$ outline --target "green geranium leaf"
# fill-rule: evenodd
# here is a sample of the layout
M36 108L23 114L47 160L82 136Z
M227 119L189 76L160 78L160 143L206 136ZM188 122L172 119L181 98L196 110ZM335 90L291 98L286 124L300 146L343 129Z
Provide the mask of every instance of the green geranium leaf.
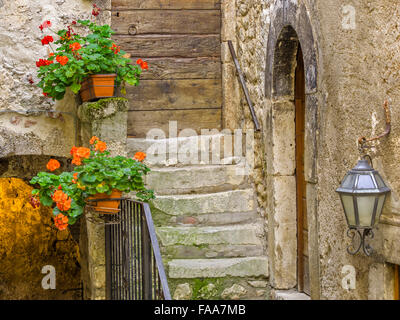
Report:
M76 83L73 83L70 87L71 91L72 91L76 94L78 93L81 88L81 85Z

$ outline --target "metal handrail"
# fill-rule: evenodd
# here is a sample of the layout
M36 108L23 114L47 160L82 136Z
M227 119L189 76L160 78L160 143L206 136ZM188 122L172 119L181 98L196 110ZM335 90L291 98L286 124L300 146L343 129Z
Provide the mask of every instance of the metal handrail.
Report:
M151 257L146 252L152 251L155 264L157 268L159 280L164 298L166 300L171 300L171 296L164 266L161 255L161 253L149 204L144 202L138 201L124 197L119 198L99 199L91 199L86 201L93 203L105 201L120 201L121 210L123 210L130 207L122 203L129 202L141 206L141 215L142 217L141 222L136 220L142 230L140 236L133 241L137 240L142 241L142 254L147 255L141 258L141 259L147 267L150 267L150 269L146 269L145 267L141 267L141 272L145 271L150 272L147 276L143 274L143 285L142 283L143 293L142 298L147 299L151 299L152 294L151 281L151 261ZM114 217L119 214L117 213L110 214L108 211L108 213L103 216ZM106 239L106 252L111 244ZM105 225L110 227L112 223L106 222ZM110 262L105 263L110 269ZM146 239L150 239L150 243L146 241ZM148 247L151 242L151 249ZM102 215L101 210L98 214ZM124 223L121 219L119 222ZM88 206L92 208L92 205ZM110 286L109 282L107 286ZM107 290L111 290L111 286L110 288Z
M248 103L251 114L255 127L255 131L260 131L260 126L256 115L254 109L249 93L247 87L244 76L241 70L239 62L237 58L236 53L231 40L228 40L228 44L230 51L232 57L237 71L242 88L244 92L247 103Z
M165 301L166 300L171 300L171 296L168 284L164 266L161 255L159 244L157 239L156 234L155 228L151 213L150 207L148 203L142 203L144 209L145 215L146 220L149 233L152 244L153 251L157 266L163 291Z

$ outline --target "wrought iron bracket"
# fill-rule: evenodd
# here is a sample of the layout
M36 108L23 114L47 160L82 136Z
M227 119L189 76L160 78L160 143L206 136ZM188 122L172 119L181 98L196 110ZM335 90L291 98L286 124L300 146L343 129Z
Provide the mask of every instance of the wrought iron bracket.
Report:
M385 118L386 126L384 133L380 135L374 137L368 138L364 137L360 137L358 140L359 145L360 153L364 153L364 149L366 148L370 148L372 146L367 146L368 143L373 141L378 140L388 135L391 131L391 114L389 105L387 100L386 99L383 105L383 106L385 114Z
M374 232L370 229L365 229L361 230L353 228L349 228L347 232L347 236L352 239L352 243L347 247L347 252L352 255L354 255L358 253L361 249L362 248L365 255L370 256L374 251L372 247L368 242L367 244L367 238L373 239L374 237ZM356 244L356 239L358 239L358 244Z

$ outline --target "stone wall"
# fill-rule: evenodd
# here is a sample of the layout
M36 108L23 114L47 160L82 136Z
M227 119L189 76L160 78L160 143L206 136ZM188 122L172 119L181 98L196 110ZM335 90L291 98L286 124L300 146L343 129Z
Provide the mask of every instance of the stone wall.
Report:
M52 219L52 209L42 206L34 209L29 202L33 187L21 179L11 178L0 178L0 257L0 299L5 300L13 299L42 300L51 300L55 299L66 300L79 300L81 295L80 257L78 244L72 238L69 230L60 231L55 228ZM43 274L41 269L46 266L53 266L55 273L55 289L43 289L42 280L47 284L45 277L48 271Z
M400 256L396 250L396 236L400 236L399 221L399 201L400 183L398 166L400 154L399 146L400 136L396 125L400 114L396 107L400 98L398 79L400 58L398 36L400 31L396 22L399 11L397 4L390 0L362 2L347 0L322 0L318 1L298 0L283 1L235 0L235 13L226 18L225 25L237 26L233 41L237 48L238 55L259 120L262 125L262 134L256 136L256 165L253 178L257 186L259 204L266 216L270 215L269 206L275 199L266 199L266 157L271 151L272 145L268 143L268 130L267 115L271 107L271 101L265 93L266 51L272 12L282 6L298 7L305 3L311 24L318 55L318 73L316 98L318 106L317 127L316 185L309 194L317 199L319 272L320 299L362 299L378 297L371 292L384 285L382 279L374 275L379 268L386 268L390 278L390 265L381 262L399 263ZM345 252L350 240L346 236L347 227L339 199L335 191L345 173L354 166L358 158L357 139L361 136L373 136L384 131L384 116L382 106L384 99L389 99L392 113L392 131L389 137L379 141L370 152L375 165L393 191L384 208L384 214L372 245L384 256L368 258L362 255L350 256ZM253 127L251 117L241 89L230 94L228 85L224 97L239 95L240 105L240 116L225 112L225 122L242 127ZM341 271L344 265L354 265L357 273L356 289L347 291L341 287L342 276ZM355 16L354 29L352 18L353 7ZM225 105L228 109L230 105L226 97ZM390 291L387 286L379 292ZM379 297L390 297L390 292ZM231 8L233 1L226 1Z
M40 39L45 35L53 33L42 33L38 27L44 20L50 20L53 24L52 29L57 30L78 19L89 19L91 15L92 2L106 8L110 1L66 0L4 0L0 4L0 75L0 157L5 157L13 155L41 155L68 156L71 145L76 144L77 122L76 115L77 99L71 92L67 92L65 99L56 102L43 96L41 89L36 86L38 79L36 75L37 68L35 62L41 58L45 58L49 52L47 46L42 46ZM110 11L104 11L99 18L105 23L109 20Z

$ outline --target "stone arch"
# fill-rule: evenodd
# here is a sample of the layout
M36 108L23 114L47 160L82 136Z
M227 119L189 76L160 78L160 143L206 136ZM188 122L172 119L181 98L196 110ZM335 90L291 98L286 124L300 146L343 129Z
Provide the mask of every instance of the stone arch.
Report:
M295 168L295 135L294 82L298 45L302 48L304 62L306 103L305 110L305 150L304 161L307 196L307 205L309 238L308 245L309 257L311 298L319 299L319 268L318 245L317 199L316 195L317 185L316 169L317 165L317 115L319 98L318 93L318 73L317 44L315 40L312 26L306 6L300 1L286 0L277 0L272 9L267 50L265 93L272 103L267 115L267 178L269 205L269 229L268 238L270 263L271 285L277 289L290 289L296 287L297 283L296 193Z

